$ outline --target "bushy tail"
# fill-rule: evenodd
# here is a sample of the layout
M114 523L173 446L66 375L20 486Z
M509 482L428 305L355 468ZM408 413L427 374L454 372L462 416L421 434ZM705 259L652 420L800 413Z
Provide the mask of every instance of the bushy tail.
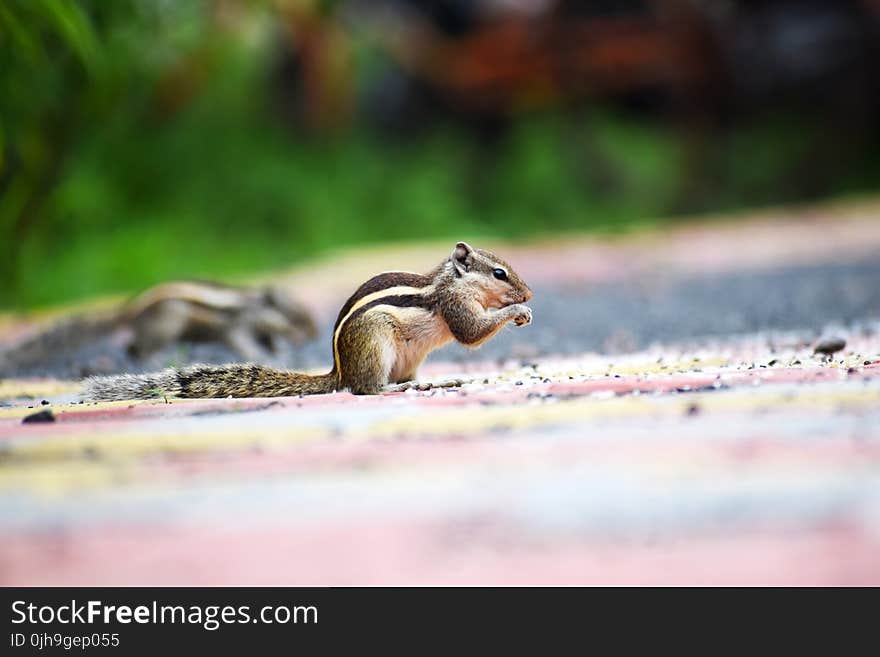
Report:
M273 397L328 393L337 389L337 379L335 371L321 375L310 375L274 369L252 364L232 364L223 366L195 365L179 369L169 369L150 374L92 377L85 381L84 397L89 400L104 401L174 397L193 398L258 397Z

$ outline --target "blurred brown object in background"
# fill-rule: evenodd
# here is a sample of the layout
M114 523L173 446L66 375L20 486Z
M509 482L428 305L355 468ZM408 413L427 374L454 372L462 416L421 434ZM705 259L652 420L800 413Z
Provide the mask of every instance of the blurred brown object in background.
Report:
M606 0L586 3L569 0L536 0L529 2L498 0L390 0L366 3L354 1L338 4L352 34L366 38L385 53L408 81L378 80L375 85L393 87L398 94L426 94L425 100L393 98L399 107L429 107L464 118L479 116L503 119L522 111L604 100L617 100L641 108L687 117L698 111L716 119L766 106L788 96L803 98L821 96L834 103L837 88L853 92L852 75L858 77L859 94L838 101L853 104L861 97L871 106L880 86L871 74L880 42L880 4L869 0L820 0L788 1L734 0L722 3L699 3L682 0ZM372 108L372 115L395 111L394 103ZM380 103L390 95L377 92Z
M662 95L673 98L708 95L707 86L718 80L720 62L712 41L711 24L706 15L689 3L666 0L584 3L551 0L525 3L484 1L471 3L418 1L386 3L392 10L383 14L366 5L351 3L362 10L351 23L352 30L364 34L398 66L402 74L418 83L409 85L412 93L427 93L436 107L461 117L507 119L521 112L604 98L624 98L642 95ZM381 113L383 108L373 108L371 114Z
M274 70L277 109L285 121L300 128L307 133L327 133L347 127L353 115L354 80L348 34L334 14L332 2L328 3L317 0L305 0L300 2L275 2L275 8L281 28L280 52Z

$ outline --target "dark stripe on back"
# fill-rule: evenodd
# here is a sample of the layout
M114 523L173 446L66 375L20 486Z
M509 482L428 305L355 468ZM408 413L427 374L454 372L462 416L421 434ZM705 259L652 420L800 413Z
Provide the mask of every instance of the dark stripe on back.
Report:
M433 299L429 296L414 294L408 295L391 295L379 298L372 301L357 309L348 320L349 322L374 307L381 305L388 305L401 308L412 307L417 307L432 311L435 305Z
M386 289L399 286L407 286L417 288L425 287L431 284L432 277L420 274L405 272L387 272L373 277L361 285L342 307L334 325L334 334L342 320L359 300L370 294Z

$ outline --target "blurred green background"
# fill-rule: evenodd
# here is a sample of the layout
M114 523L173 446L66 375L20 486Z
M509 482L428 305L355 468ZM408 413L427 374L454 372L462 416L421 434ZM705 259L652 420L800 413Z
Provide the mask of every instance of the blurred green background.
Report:
M0 18L0 307L22 309L109 292L132 292L173 276L229 279L271 270L343 245L432 238L526 238L569 231L622 231L699 213L873 191L880 187L877 85L877 5L870 3L726 3L728 14L700 9L704 3L660 2L537 3L379 2L92 0L2 0Z

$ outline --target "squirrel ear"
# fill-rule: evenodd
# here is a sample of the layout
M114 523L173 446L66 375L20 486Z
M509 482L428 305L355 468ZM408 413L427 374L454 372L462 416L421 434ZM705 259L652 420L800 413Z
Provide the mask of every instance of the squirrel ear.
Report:
M473 250L466 242L458 242L452 252L450 259L457 271L461 273L468 271Z
M462 262L465 262L469 258L473 251L473 248L465 242L458 242L452 254L452 259Z

